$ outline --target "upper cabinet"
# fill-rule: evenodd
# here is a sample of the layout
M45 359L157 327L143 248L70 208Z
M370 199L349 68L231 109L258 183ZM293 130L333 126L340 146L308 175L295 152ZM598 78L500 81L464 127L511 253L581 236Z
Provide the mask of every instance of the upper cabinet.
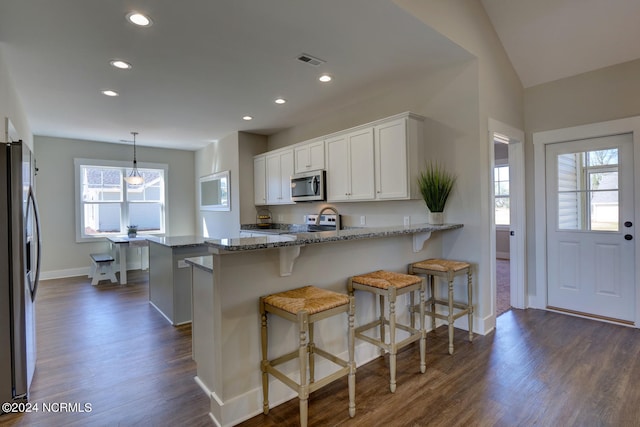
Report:
M289 175L314 170L326 170L327 189L327 202L401 200L421 198L417 183L420 168L426 157L423 133L423 117L407 112L308 141L254 157L255 181L255 204L280 204L291 203Z
M375 126L374 129L375 186L376 190L375 198L380 200L403 199L409 198L409 172L407 152L406 124L406 119L398 119L390 122Z
M321 139L319 140L314 140L298 144L294 148L294 170L296 174L316 170L323 170L325 167L325 141Z
M371 200L375 197L374 180L374 134L372 128L366 128L346 134L336 136L325 141L327 166L327 201L333 202L340 201L352 201Z
M266 205L266 156L264 155L254 156L254 201L255 205Z
M286 149L268 153L265 157L266 161L266 197L268 205L281 204L289 204L293 203L291 199L290 178L293 173L294 166L293 153L293 149Z
M354 201L400 200L420 197L416 182L418 174L419 160L424 158L422 126L423 118L409 112L355 128L343 133L339 133L325 140L327 179L327 202Z

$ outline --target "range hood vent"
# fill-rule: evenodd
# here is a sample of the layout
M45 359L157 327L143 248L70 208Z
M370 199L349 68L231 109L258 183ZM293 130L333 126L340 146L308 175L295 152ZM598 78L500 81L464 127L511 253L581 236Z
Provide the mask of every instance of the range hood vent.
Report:
M316 67L326 62L326 61L320 59L307 54L303 53L296 58L300 61Z

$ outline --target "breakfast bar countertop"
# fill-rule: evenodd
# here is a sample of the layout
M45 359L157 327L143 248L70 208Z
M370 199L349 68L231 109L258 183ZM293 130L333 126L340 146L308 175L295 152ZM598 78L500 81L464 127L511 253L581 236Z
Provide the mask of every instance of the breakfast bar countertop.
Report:
M334 231L304 232L293 232L285 234L272 234L260 236L219 238L205 238L204 243L212 249L224 252L248 251L252 250L287 247L329 242L366 239L411 234L430 233L436 231L452 230L462 228L463 224L450 224L436 225L424 223L407 226L401 225L382 227L353 228Z
M191 235L187 236L148 236L147 240L169 247L173 248L184 247L191 247L200 246L205 244L205 238L201 236L196 236Z

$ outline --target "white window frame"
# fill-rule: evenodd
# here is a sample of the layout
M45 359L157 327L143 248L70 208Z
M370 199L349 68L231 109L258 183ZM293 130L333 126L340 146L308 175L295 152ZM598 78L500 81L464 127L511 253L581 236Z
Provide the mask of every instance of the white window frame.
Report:
M97 236L87 236L83 234L82 213L83 204L82 199L81 167L85 166L106 167L121 168L124 176L126 177L131 168L131 161L117 161L97 159L74 158L75 206L75 216L76 242L90 242L99 239L104 239L110 235L122 235L126 232L114 233L107 233ZM160 235L164 235L167 231L168 193L168 165L157 163L146 163L138 162L138 169L156 169L163 170L164 188L163 194L164 200L161 211L161 230L152 232L141 232L138 234ZM121 229L126 226L126 224L121 224ZM123 194L126 194L126 189L123 188ZM126 205L126 200L122 202Z

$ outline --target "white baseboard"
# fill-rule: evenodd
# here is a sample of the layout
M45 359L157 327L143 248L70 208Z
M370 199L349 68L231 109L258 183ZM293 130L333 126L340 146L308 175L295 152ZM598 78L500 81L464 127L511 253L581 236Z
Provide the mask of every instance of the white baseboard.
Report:
M226 427L235 425L262 413L263 400L262 387L259 386L242 394L223 401L200 380L196 377L196 381L210 399L210 411L209 416L213 419L215 426ZM280 381L270 377L269 390L270 409L297 397L297 393ZM368 343L360 343L355 348L355 359L358 366L364 365L380 356L379 349ZM316 379L327 375L336 370L337 366L321 357L317 357L316 368ZM285 373L295 380L299 381L299 374L297 370ZM348 359L348 352L336 355L344 360ZM345 402L344 411L348 411L348 406Z
M151 301L149 301L149 304L157 311L172 325L173 325L173 323L171 319L159 308Z
M45 271L41 272L40 276L40 280L44 280L64 278L82 276L88 276L91 270L90 265L86 267L77 268L69 269L57 270Z
M58 279L65 278L81 276L88 276L92 267L88 266L86 267L75 268L58 270L42 271L40 275L40 280ZM127 264L127 271L132 270L139 270L139 264ZM115 272L119 274L119 265L114 263L113 267Z

